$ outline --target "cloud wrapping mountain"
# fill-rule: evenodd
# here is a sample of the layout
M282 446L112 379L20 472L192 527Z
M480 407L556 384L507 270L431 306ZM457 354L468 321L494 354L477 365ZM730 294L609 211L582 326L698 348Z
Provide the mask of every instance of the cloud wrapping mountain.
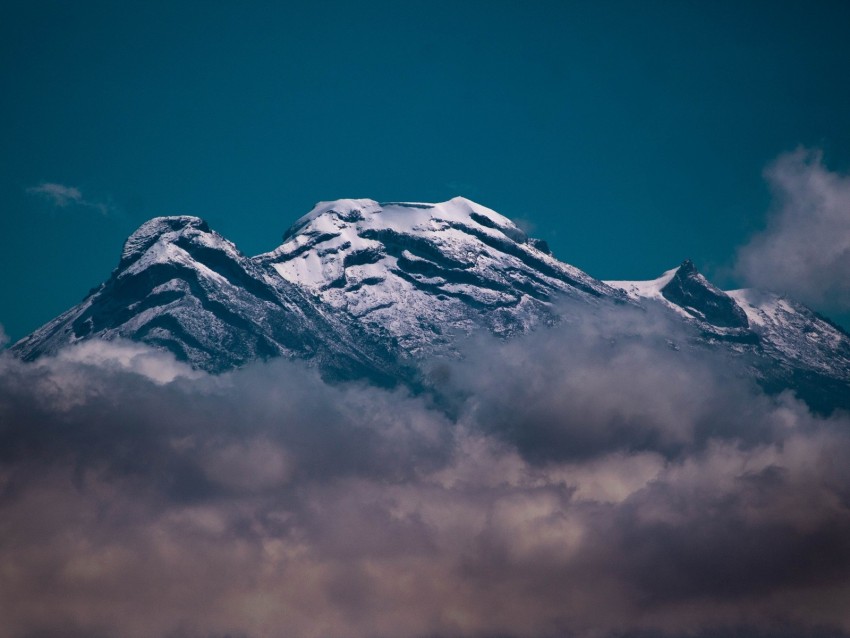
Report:
M850 478L845 460L850 450L850 423L845 413L817 417L789 393L766 396L745 372L747 366L709 349L678 347L688 335L661 310L625 308L582 316L505 343L481 335L461 344L463 360L435 359L425 362L437 391L420 397L355 382L327 385L304 363L275 360L216 376L199 373L159 351L140 353L138 344L102 344L96 355L45 357L29 365L4 354L0 378L0 564L2 636L456 636L793 635L850 632L845 602L850 578Z

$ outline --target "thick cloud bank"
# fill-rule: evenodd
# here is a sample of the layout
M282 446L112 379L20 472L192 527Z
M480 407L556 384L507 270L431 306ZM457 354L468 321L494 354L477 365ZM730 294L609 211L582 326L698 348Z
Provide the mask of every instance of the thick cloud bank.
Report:
M304 365L279 360L217 377L196 375L168 357L124 344L102 344L31 365L0 357L0 636L253 637L319 638L502 636L835 636L850 630L850 423L844 415L817 419L791 395L761 395L730 361L693 347L658 315L628 309L572 321L513 342L470 341L465 361L430 366L437 393L421 397L354 384L328 386Z
M799 300L825 310L847 312L850 308L850 176L829 171L823 164L821 153L802 149L782 156L769 167L765 174L776 196L777 206L769 218L767 227L739 251L737 271L754 286L787 293Z

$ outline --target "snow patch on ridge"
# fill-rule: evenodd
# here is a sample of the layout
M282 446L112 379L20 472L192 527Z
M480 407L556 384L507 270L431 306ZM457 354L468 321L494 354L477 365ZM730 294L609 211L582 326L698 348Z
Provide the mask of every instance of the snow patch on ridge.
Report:
M173 236L187 230L193 229L202 233L210 233L210 229L202 219L192 216L165 216L153 218L141 225L126 241L122 253L122 261L143 253L154 244L167 236Z
M613 288L625 291L628 296L634 300L639 301L642 299L664 299L660 291L673 279L679 267L676 267L664 272L661 276L653 280L643 281L607 280L604 282Z
M653 280L639 281L617 280L605 280L604 283L613 288L624 291L629 298L637 302L647 299L658 301L681 316L689 319L693 316L682 308L666 299L662 293L662 289L670 283L680 268L676 267L666 271L659 277Z

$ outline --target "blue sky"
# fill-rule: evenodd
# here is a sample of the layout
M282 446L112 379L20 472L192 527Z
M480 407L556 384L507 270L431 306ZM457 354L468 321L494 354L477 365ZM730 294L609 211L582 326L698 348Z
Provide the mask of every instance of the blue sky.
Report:
M528 225L533 234L548 240L557 256L600 278L649 278L689 257L724 285L736 285L735 252L765 225L772 203L763 172L776 158L801 146L822 150L824 166L843 175L850 166L849 4L836 2L551 2L259 3L61 2L4 2L0 41L0 322L15 340L77 302L115 266L124 238L151 216L180 213L202 216L249 255L274 248L288 225L319 201L344 197L430 201L464 195Z

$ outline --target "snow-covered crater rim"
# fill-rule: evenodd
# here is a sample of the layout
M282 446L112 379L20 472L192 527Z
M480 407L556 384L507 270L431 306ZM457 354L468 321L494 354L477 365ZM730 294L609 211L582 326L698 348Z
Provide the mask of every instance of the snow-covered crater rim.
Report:
M434 219L480 225L486 227L501 227L518 230L515 224L508 218L486 207L466 198L458 196L447 201L438 203L418 202L380 202L370 199L342 199L318 202L310 212L296 220L284 234L284 238L288 239L325 218L333 218L344 223L355 223L362 222L368 225L387 225L395 227L405 227L409 230L430 220ZM484 220L483 224L475 219Z

